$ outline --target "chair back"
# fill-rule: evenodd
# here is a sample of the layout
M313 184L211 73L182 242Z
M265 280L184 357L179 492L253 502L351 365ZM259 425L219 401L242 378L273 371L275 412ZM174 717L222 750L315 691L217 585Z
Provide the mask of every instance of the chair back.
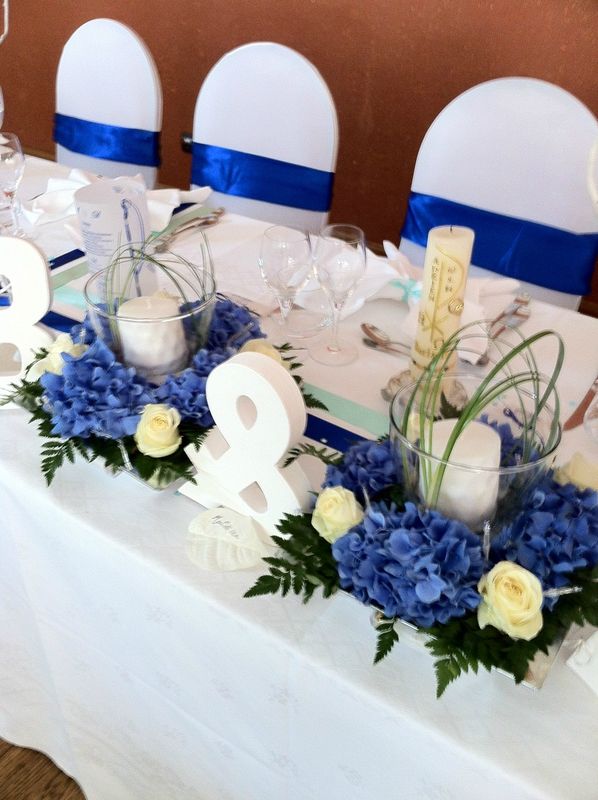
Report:
M210 185L214 191L210 203L224 206L227 210L272 222L318 231L327 222L338 146L338 126L334 101L324 80L314 65L294 50L276 43L257 42L242 46L224 55L209 72L199 91L194 112L192 186Z
M415 263L422 263L428 229L441 224L469 225L476 233L472 264L519 279L531 295L562 306L577 308L581 296L588 291L598 250L598 218L588 189L591 149L598 136L598 120L578 99L558 86L534 78L508 77L481 83L458 96L436 117L422 141L415 166L411 196L399 248Z
M136 33L122 23L109 19L94 19L84 24L74 32L64 46L59 63L56 84L56 113L54 131L57 161L68 166L77 167L109 177L141 173L150 189L155 185L159 160L159 134L162 122L162 94L158 73L150 52Z

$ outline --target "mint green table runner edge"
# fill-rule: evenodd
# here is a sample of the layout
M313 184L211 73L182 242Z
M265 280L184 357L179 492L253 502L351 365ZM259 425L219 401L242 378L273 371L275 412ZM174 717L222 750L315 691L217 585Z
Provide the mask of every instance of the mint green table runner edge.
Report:
M82 277L88 273L88 268L86 260L79 260L78 262L67 269L56 274L51 274L51 281L53 289L58 289L75 280Z
M361 428L376 437L389 434L389 422L388 415L378 412L316 386L305 383L304 389L326 405L330 413L338 419Z

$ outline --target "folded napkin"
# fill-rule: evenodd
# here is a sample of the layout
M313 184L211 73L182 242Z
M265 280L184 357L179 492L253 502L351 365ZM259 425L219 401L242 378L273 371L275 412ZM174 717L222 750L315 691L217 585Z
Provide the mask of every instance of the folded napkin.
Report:
M390 264L395 268L397 275L377 296L394 297L408 303L409 311L401 326L401 330L406 340L413 341L416 333L423 272L423 268L412 265L407 257L403 254L391 243L385 241L384 245ZM461 317L461 327L473 323L495 318L496 297L502 295L511 295L517 292L520 285L517 280L508 278L469 278L466 285L463 311ZM471 327L467 335L467 340L459 350L459 356L464 360L475 364L487 349L488 339L483 325ZM504 306L510 298L504 297Z
M45 192L31 200L22 202L22 213L31 225L41 225L62 220L68 221L70 230L77 230L75 215L76 211L74 195L77 190L93 182L104 179L80 169L72 169L67 178L49 178ZM147 190L146 195L152 231L161 231L169 224L174 208L183 203L203 203L211 192L211 187L200 187L194 190L188 191L173 189ZM132 178L143 184L142 175L137 175Z

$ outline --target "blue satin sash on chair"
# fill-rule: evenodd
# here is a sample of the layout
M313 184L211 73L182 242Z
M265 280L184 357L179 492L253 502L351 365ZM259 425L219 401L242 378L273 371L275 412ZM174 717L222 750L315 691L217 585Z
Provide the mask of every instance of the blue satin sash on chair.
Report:
M56 113L54 119L53 139L57 143L71 151L98 158L144 166L157 167L160 163L160 136L159 132L123 127L88 121Z
M221 147L193 142L192 157L192 183L196 185L209 185L213 190L223 193L295 208L324 212L329 210L331 205L334 173Z
M406 217L401 236L425 248L429 230L440 225L460 225L472 228L476 233L471 263L503 275L571 294L584 295L590 291L592 274L598 254L598 233L576 233L521 219L479 209L434 196L411 192Z

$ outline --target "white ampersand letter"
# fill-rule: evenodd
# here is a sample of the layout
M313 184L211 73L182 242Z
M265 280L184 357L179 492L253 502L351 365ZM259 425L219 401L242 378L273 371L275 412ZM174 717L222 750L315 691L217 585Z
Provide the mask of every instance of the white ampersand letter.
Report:
M185 450L197 471L195 481L184 484L180 491L208 508L222 505L253 518L269 533L277 533L276 524L285 513L293 513L308 506L310 486L308 478L296 462L283 469L281 462L290 447L298 442L306 426L305 404L295 381L286 369L267 356L256 353L240 353L214 369L207 379L206 398L216 425L199 449L189 445Z
M36 351L51 344L54 339L51 333L37 323L51 309L52 295L49 270L44 256L33 244L25 240L12 237L0 237L0 273L10 286L11 305L0 305L0 396L8 391L10 384L19 381L23 376L27 367ZM13 357L15 347L20 361L20 370L15 366L19 363ZM6 404L1 409L13 408L15 404Z

